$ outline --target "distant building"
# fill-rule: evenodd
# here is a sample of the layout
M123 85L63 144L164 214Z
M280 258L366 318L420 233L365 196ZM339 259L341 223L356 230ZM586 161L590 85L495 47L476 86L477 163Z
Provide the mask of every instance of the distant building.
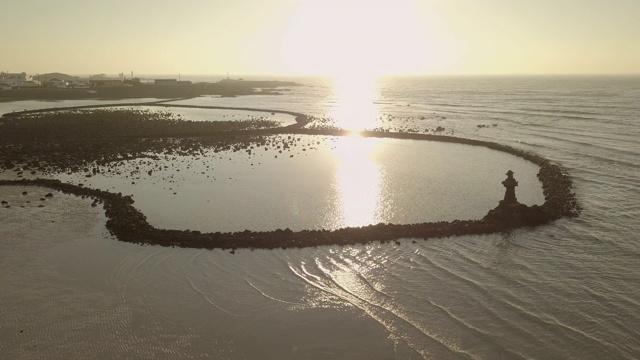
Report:
M158 86L174 86L178 84L178 80L176 79L155 79L155 85Z
M192 85L192 82L190 81L186 81L187 80L183 81L178 81L177 84L180 85Z
M10 90L14 87L12 85L7 83L1 82L0 83L0 90Z
M22 88L28 88L39 87L41 86L41 82L37 81L27 81L22 83L21 83L19 87Z
M27 78L26 73L22 72L23 73L16 73L0 72L0 82L11 85L16 87L20 85L20 83L28 81L27 80Z
M116 78L112 78L108 77L103 74L97 74L99 75L94 75L90 77L89 83L92 87L109 86L119 86L123 85L123 79L122 77Z
M85 80L83 80L77 79L79 80L70 81L68 82L68 86L69 88L78 89L88 89L90 86L89 81Z
M140 78L134 77L136 78L128 79L126 79L122 82L126 85L133 86L142 86L143 84Z
M53 88L58 88L58 89L62 88L66 88L68 85L67 81L62 80L57 78L52 78L44 82L44 86L46 87Z
M27 87L38 86L38 84L32 80L31 76L27 77L26 72L18 73L0 72L0 83L6 84L2 89L6 89L6 85L8 85L12 88Z

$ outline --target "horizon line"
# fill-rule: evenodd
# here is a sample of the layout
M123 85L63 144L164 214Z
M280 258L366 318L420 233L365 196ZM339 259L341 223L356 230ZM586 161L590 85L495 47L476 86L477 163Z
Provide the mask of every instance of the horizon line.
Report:
M478 76L568 76L640 76L640 72L631 73L422 73L400 74L386 74L374 75L373 78L396 77L435 77ZM234 74L229 78L236 78L246 76L264 76L303 77L334 78L340 76L328 74L310 74L288 73L264 73L253 72L249 73L240 73ZM228 76L227 72L219 73L195 73L167 72L150 72L146 73L138 73L139 76L158 75L193 76L220 76L225 78ZM71 72L67 73L59 71L51 71L49 72L24 72L29 75L34 76L57 73L73 76L93 76L101 74L108 75L118 75L122 73L127 77L131 72L119 72L111 73L107 72L97 73L75 73ZM135 72L133 77L138 77ZM13 73L10 71L2 71L4 72Z

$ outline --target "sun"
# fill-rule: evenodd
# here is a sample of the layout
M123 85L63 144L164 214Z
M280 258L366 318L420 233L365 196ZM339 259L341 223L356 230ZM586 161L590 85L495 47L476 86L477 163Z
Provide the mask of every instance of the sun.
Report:
M417 0L299 0L279 43L279 56L286 72L298 75L318 75L332 78L333 95L329 117L333 118L337 127L354 131L378 128L381 115L380 110L376 104L380 96L377 83L382 75L407 75L419 73L433 62L437 42L430 36L425 23L425 17Z
M384 75L407 74L418 72L428 61L429 44L423 42L425 31L417 14L419 10L414 0L394 0L390 1L372 0L368 1L346 0L307 0L300 2L280 42L279 54L282 62L289 72L299 74L337 77L356 76L362 78L369 78Z

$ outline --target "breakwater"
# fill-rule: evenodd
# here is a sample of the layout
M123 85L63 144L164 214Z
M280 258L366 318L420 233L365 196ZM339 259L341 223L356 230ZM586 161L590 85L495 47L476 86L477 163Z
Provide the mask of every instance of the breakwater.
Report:
M135 208L133 199L129 196L43 178L0 181L0 185L27 186L40 186L79 196L88 196L103 204L107 218L106 228L119 240L133 243L208 249L265 248L278 248L357 244L394 241L405 238L423 239L476 234L490 234L524 226L537 226L565 217L577 216L581 210L576 200L571 179L563 168L538 155L498 143L440 135L376 131L362 131L360 136L417 140L439 141L485 147L514 155L540 166L538 177L542 184L545 201L543 205L530 207L523 205L507 211L497 207L481 220L457 220L450 222L429 222L413 224L379 224L330 230L291 230L224 232L203 233L195 230L157 229L149 224L144 214ZM254 125L241 128L230 128L228 124L198 124L199 128L189 129L195 125L191 122L160 119L150 122L154 128L141 128L123 139L118 131L109 133L106 129L120 129L128 121L137 126L150 123L139 119L139 114L131 112L129 120L118 117L112 119L109 114L99 113L98 122L78 121L71 116L36 118L30 123L23 118L12 116L6 117L3 126L5 136L0 138L7 151L0 152L0 168L12 169L19 163L27 164L43 172L65 169L71 171L82 169L87 172L92 162L107 162L138 157L147 152L178 146L185 155L197 153L205 146L242 149L257 143L267 143L265 136L287 134L331 136L348 136L352 131L329 129L306 129L302 126L311 118L295 112L278 111L296 116L299 122L293 126L256 129ZM56 128L69 129L71 124L78 128L73 131L51 131ZM166 138L174 138L179 140L161 141L148 134ZM41 139L36 142L29 138L36 134ZM243 110L247 108L203 107ZM47 152L55 148L57 152L47 157ZM270 112L277 110L251 109L255 111ZM24 113L27 118L39 112ZM100 147L90 151L97 141ZM207 130L199 126L211 126ZM51 139L44 136L55 134Z
M517 221L487 217L481 220L458 220L450 222L432 222L413 224L379 224L360 227L351 227L334 230L314 230L292 231L288 229L280 229L273 231L255 231L202 233L198 231L159 229L155 228L148 223L144 214L135 208L133 198L127 196L65 183L55 179L7 180L0 181L0 185L27 186L40 186L79 196L91 197L103 204L107 220L106 227L118 240L132 243L191 248L221 249L252 248L279 248L359 244L394 241L404 238L424 239L476 234L488 234L504 231L523 226L535 226L545 224L565 216L571 217L579 214L579 208L571 191L571 181L567 174L559 167L533 155L524 153L524 157L533 157L538 162L542 163L539 177L542 181L546 202L535 210L536 216L529 217L523 216Z

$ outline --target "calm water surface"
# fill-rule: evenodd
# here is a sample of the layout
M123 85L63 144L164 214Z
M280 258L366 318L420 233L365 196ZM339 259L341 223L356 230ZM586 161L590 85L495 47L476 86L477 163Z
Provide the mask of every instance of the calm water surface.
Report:
M274 230L288 228L293 230L316 229L332 229L381 223L407 224L432 221L452 221L458 219L481 219L504 197L504 189L500 183L505 177L506 168L515 171L521 184L518 189L519 202L531 205L545 203L541 185L536 175L540 167L511 155L481 147L428 141L364 138L358 136L334 137L296 135L270 137L271 145L258 146L248 151L210 151L194 156L172 156L158 160L140 159L125 162L116 166L101 166L97 175L87 179L84 173L68 175L63 173L53 176L67 182L84 184L90 187L133 195L137 208L147 215L149 222L156 227L208 231ZM287 148L278 150L281 144L292 144Z

